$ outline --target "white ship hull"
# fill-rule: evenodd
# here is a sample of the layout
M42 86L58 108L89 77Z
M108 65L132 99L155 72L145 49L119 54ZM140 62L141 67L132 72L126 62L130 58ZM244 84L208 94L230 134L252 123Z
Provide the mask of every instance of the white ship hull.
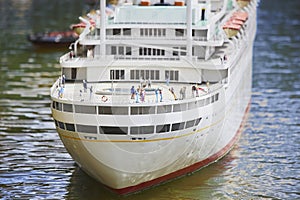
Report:
M52 108L53 117L57 124L57 131L68 152L83 170L109 188L120 194L132 193L195 171L216 161L224 156L233 146L240 136L250 105L252 81L252 60L253 42L256 29L255 14L255 9L253 13L254 20L247 25L251 32L238 45L238 52L232 55L226 64L228 68L228 76L225 84L215 84L212 91L205 95L188 100L183 104L187 107L180 112L175 112L175 104L172 112L165 114L158 114L158 107L155 106L155 115L101 115L96 101L91 101L91 105L95 105L98 114L81 114L70 112L64 112L64 108L58 108L60 104L69 103L76 104L74 92L70 98L62 99L55 97L55 87L51 90L53 103ZM154 134L136 135L132 134L122 135L99 134L99 129L97 129L98 134L86 134L73 130L68 130L67 125L72 124L82 124L95 125L95 127L107 126L108 123L115 126L134 127L136 123L144 127L153 124L174 124L184 122L185 128L158 134ZM192 106L193 102L204 102L203 106ZM192 119L197 119L193 126L186 125ZM76 88L76 83L71 87ZM114 105L112 101L109 105Z

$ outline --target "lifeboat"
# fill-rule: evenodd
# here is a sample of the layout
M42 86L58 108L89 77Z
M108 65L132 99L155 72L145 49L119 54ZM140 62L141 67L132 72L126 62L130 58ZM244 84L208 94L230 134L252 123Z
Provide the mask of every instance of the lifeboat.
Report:
M149 1L141 1L140 4L140 6L150 6L151 4L151 2Z
M233 14L229 20L222 26L224 27L222 27L226 34L228 38L235 36L239 31L244 24L245 22L248 18L248 12L238 11L234 13Z
M239 5L240 8L244 8L245 7L249 4L251 0L236 0L238 5Z
M184 1L175 1L174 4L176 6L184 6L185 5Z
M70 44L78 39L78 35L72 31L55 31L51 32L48 32L31 34L27 36L27 39L31 42L36 45L57 45L62 44L60 45Z
M77 24L73 24L69 27L77 34L79 35L83 32L84 28L85 30L86 24L82 22ZM94 29L96 24L94 20L89 20L91 24L91 29Z
M232 17L232 18L243 21L245 22L248 18L248 13L247 12L239 11L237 12L235 12Z
M234 36L237 35L237 34L241 28L241 25L237 24L225 24L223 27L223 29L228 37L229 38Z

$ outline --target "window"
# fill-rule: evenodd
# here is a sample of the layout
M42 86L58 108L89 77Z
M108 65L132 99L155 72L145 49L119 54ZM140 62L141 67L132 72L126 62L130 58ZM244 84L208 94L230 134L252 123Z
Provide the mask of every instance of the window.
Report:
M111 55L117 55L117 47L116 46L112 46L111 49Z
M128 127L117 127L105 126L101 126L100 129L100 133L103 134L127 134L128 132Z
M133 80L140 80L141 77L147 80L149 79L154 80L159 80L159 70L130 70L130 79Z
M177 55L186 56L186 47L173 47L173 49L177 49L179 50L174 50L173 52L173 56L179 56Z
M52 108L55 109L55 103L57 102L53 101L52 102Z
M158 36L166 36L166 29L157 29L157 32Z
M147 28L145 29L140 29L140 36L155 36L157 37L166 36L166 29L160 29L156 28L152 29Z
M135 75L134 70L130 70L130 79L133 80L135 79L134 73Z
M175 36L184 36L184 29L175 29Z
M186 122L181 122L183 123L178 123L172 124L172 131L175 131L184 129L185 123Z
M200 117L201 118L196 119L195 126L198 126L202 118Z
M156 128L156 132L158 133L169 132L170 130L170 124L167 124L163 125L157 125Z
M219 93L215 94L215 101L218 101L219 97Z
M75 105L75 112L77 113L92 114L96 114L96 106L87 106L79 105Z
M102 106L100 107L99 105L98 110L98 114L101 114L99 115L103 114L107 114L111 115L112 114L112 110L111 107L107 106Z
M126 36L130 36L131 34L131 29L127 28L124 28L123 31L123 35Z
M119 46L111 46L111 55L130 55L132 54L132 50L131 47Z
M200 100L198 102L198 106L201 107L205 105L205 99Z
M124 47L123 46L119 46L118 49L118 55L124 55Z
M62 104L58 102L54 102L54 108L57 110L62 111Z
M131 107L131 115L136 115L151 114L155 114L155 107L146 106L144 107Z
M77 76L77 68L71 68L71 79L75 80Z
M187 110L186 109L186 104L174 104L173 107L173 112L178 112Z
M189 110L194 109L198 107L197 105L197 101L193 101L195 102L189 102L188 104L188 108Z
M121 29L113 29L113 35L121 35Z
M76 125L77 129L78 132L89 133L97 134L97 126L84 125L78 124Z
M160 75L159 74L159 70L156 70L155 73L155 80L159 80Z
M142 126L140 127L132 127L130 128L131 132L131 135L146 134L153 134L154 132L154 126Z
M64 124L63 122L57 121L58 123L59 128L64 129L65 129Z
M75 128L74 124L65 123L67 124L64 125L66 126L66 130L75 132Z
M157 114L164 113L168 113L172 112L172 105L164 105L162 106L157 106Z
M132 55L132 51L131 47L126 47L126 50L125 55Z
M73 112L72 104L63 104L63 111L68 112Z
M111 108L112 114L117 115L128 115L128 107L113 107Z
M159 49L146 48L140 47L139 50L139 55L150 56L164 56L165 54L165 50Z
M125 78L125 70L110 70L110 80L124 80Z
M190 128L194 126L195 122L195 120L191 120L186 122L186 127L184 128Z
M210 98L206 98L206 102L205 105L209 105L210 103Z
M214 103L215 99L214 100L214 96L211 96L211 103Z
M169 80L173 80L178 81L179 79L179 71L178 70L174 71L176 70L165 70L165 78L168 79L169 77Z

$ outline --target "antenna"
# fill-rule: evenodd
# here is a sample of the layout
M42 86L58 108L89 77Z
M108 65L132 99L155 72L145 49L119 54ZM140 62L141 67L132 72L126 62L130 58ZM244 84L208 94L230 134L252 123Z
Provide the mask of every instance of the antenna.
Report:
M187 0L186 3L187 4L186 11L186 15L187 33L186 37L187 41L187 55L189 60L193 59L192 58L192 2L189 0Z
M100 55L103 56L106 54L106 47L105 43L106 37L106 1L104 0L100 0L100 15L101 13L100 20L100 25L101 23L100 28Z

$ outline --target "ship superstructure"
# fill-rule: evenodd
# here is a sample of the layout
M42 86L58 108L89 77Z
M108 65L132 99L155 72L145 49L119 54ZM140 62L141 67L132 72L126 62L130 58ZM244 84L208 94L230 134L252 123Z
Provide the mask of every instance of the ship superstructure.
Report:
M63 74L51 87L52 112L59 135L69 153L82 169L111 189L121 194L134 192L185 174L192 172L217 160L226 154L237 140L247 111L251 95L252 69L252 50L256 29L256 12L257 0L238 2L230 0L202 0L180 1L173 0L157 1L127 1L123 0L110 4L100 0L100 10L89 14L87 18L79 17L83 24L78 31L80 35L78 40L70 46L70 51L59 59Z

